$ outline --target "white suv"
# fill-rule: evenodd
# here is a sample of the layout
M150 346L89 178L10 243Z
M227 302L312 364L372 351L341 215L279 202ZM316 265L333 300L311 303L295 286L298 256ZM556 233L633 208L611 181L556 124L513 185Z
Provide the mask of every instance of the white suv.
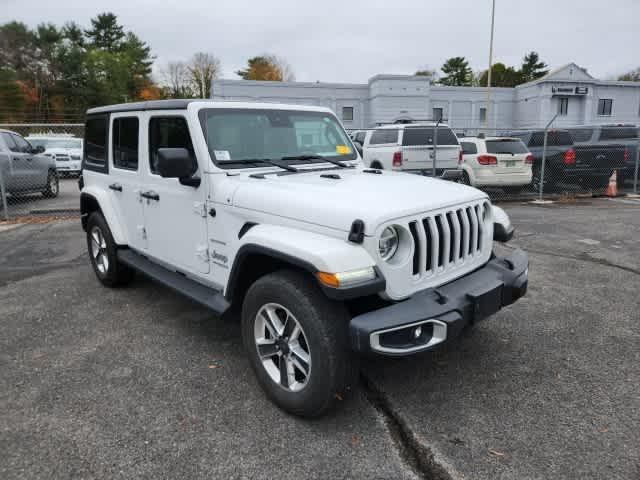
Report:
M455 337L461 329L518 300L527 290L528 257L521 249L502 259L492 253L492 239L507 241L514 231L504 211L491 205L485 193L463 185L417 176L365 168L341 124L330 110L316 107L186 100L165 100L95 108L88 111L81 188L81 213L91 262L98 279L106 286L124 285L136 270L186 295L220 315L236 307L241 313L241 332L250 363L262 388L278 406L297 415L321 415L355 378L358 354L406 355L427 350Z
M435 176L453 180L461 178L462 171L459 166L461 159L461 150L457 137L447 125L441 123L436 127L435 121L426 123L394 124L381 126L371 131L365 136L363 146L363 158L365 165L375 169L393 170L432 175L435 162Z
M466 137L459 139L462 147L462 155L463 183L474 186L483 187L499 187L508 192L516 193L532 183L532 167L534 158L522 141L518 138L504 137L485 137L481 135L477 137Z
M40 147L44 148L44 154L54 159L56 163L57 172L61 175L79 175L81 168L81 157L83 148L82 139L66 134L55 135L49 134L34 134L26 138L34 147Z

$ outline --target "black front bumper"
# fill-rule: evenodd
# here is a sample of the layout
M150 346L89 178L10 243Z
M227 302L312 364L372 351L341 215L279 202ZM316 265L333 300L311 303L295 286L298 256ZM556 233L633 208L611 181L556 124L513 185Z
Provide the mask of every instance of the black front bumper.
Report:
M523 250L517 250L507 257L501 258L495 257L481 268L446 285L425 290L404 301L356 316L350 322L350 339L352 348L357 352L396 356L402 356L432 349L441 344L458 336L465 326L489 316L525 295L528 281L528 256Z

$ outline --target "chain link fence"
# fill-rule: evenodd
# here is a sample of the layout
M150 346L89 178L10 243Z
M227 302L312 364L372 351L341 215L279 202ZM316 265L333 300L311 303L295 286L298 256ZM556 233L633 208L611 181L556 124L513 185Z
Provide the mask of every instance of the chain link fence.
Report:
M435 129L432 123L420 125L420 121L381 124L374 128L348 130L360 151L366 167L407 171L411 173L452 178L461 183L469 184L486 192L495 201L557 200L569 197L615 195L638 193L638 181L640 161L639 130L637 125L608 125L555 128L552 120L546 128L488 128L481 126L458 128L441 125Z
M638 193L638 181L640 158L638 127L634 125L608 125L584 127L522 129L512 128L488 129L482 126L451 128L442 125L435 129L411 123L382 125L368 129L350 130L350 134L357 143L367 167L409 171L417 174L445 176L454 181L470 184L485 191L496 201L525 200L551 200L574 196ZM84 125L75 123L52 124L0 124L0 219L4 220L29 215L79 215L79 193L76 179L80 171ZM410 129L409 134L399 135L398 129Z
M79 193L77 181L80 171L84 130L84 124L67 123L63 124L0 124L0 220L7 220L28 216L62 216L79 215Z

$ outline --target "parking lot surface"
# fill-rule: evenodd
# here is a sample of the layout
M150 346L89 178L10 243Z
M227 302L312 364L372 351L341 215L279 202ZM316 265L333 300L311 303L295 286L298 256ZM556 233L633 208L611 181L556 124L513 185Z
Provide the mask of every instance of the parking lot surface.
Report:
M38 193L9 196L7 201L8 205L8 214L11 219L20 215L55 213L59 212L76 211L79 209L79 201L80 195L77 178L60 178L59 185L59 193L57 197L53 198L45 198L42 194ZM4 211L0 205L0 219L3 219Z
M509 203L506 207L519 232L507 248L521 247L530 251L530 288L527 297L471 329L447 349L403 359L363 361L361 388L328 416L311 422L290 417L268 402L257 385L242 351L237 318L215 319L204 309L141 277L129 289L111 290L99 286L85 256L84 237L77 220L19 227L0 232L0 432L0 478L518 478L640 478L640 318L638 296L640 289L640 202L629 199L604 199L546 206Z

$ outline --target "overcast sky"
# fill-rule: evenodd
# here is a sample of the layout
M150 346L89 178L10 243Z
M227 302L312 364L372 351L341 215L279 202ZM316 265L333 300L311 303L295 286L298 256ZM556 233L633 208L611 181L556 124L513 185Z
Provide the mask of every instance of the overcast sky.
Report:
M410 74L425 66L439 69L445 59L454 56L466 56L474 70L487 68L491 0L369 0L356 2L347 0L184 0L165 2L158 0L62 0L0 0L0 23L15 19L33 26L44 21L60 24L72 19L86 27L91 17L100 12L111 11L117 14L122 24L150 44L158 65L174 60L188 59L195 51L211 52L221 59L224 78L237 78L234 71L244 66L248 57L267 52L284 57L292 65L297 81L363 82L376 73ZM608 78L640 66L640 0L496 0L496 23L493 60L518 65L526 52L535 49L552 68L574 61L598 78Z

